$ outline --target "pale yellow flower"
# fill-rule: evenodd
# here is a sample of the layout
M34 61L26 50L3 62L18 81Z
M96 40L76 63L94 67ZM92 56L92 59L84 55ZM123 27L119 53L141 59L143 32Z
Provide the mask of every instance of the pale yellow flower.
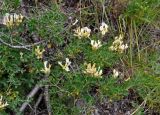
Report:
M71 65L71 61L67 58L66 57L66 61L64 65L63 66L62 62L59 61L58 63L62 68L63 69L68 72L69 70L70 72L69 66Z
M23 52L20 52L20 59L24 58L23 57Z
M115 69L113 69L113 77L116 78L119 76L120 72Z
M131 79L130 77L129 77L124 80L127 81Z
M89 38L91 31L92 30L87 27L83 27L82 29L81 27L81 33L82 37L84 37Z
M115 41L111 44L113 45L109 47L110 50L120 52L118 53L123 53L125 49L126 50L128 47L128 45L123 43L123 36L121 33L120 35L115 37Z
M48 64L48 61L44 61L44 67L41 71L44 73L46 74L44 75L49 75L50 73L51 64ZM47 67L47 65L48 65L48 66Z
M73 31L75 31L74 36L76 36L81 39L82 35L81 34L81 28L79 27L75 30Z
M7 105L8 107L8 103L6 101L4 104L3 100L3 96L1 96L0 99L0 109L2 109L6 107Z
M108 48L113 51L118 51L119 50L119 46L122 46L120 45L124 42L118 39L114 39L116 40L111 44L113 45Z
M16 23L18 26L21 22L22 23L24 16L21 15L23 14L18 14L20 15L16 15Z
M85 73L94 74L96 72L96 68L94 63L92 66L90 62L88 65L87 63L87 67L85 71L83 72Z
M37 48L35 50L35 54L37 57L37 59L42 59L43 55L43 52L46 50L42 49L41 51L39 46L37 46Z
M91 45L93 50L96 50L102 46L101 41L97 40L99 41L91 40Z
M101 69L100 68L99 66L97 70L95 74L94 72L94 74L95 77L99 77L102 78L102 76L101 76L103 73Z
M119 46L119 52L121 53L125 52L123 51L128 48L128 45L126 43L125 45L123 44Z
M15 13L12 14L6 13L4 17L3 18L3 24L10 28L14 27L12 26L17 26L21 23L22 23L24 17L20 14L19 15Z
M120 39L118 40L123 40L124 37L123 34L119 34L121 35L115 37L115 40Z
M85 38L89 38L91 31L92 30L87 27L83 27L83 28L78 27L75 31L74 37L75 36L77 36L80 40L83 36Z
M108 48L112 51L115 51L116 49L113 45Z
M115 39L114 43L113 41L113 46L119 46L123 44L123 41L120 39Z
M8 14L7 12L3 18L3 24L7 26L8 27L12 27L14 22L13 21L13 16L10 16L9 12Z
M87 63L87 67L84 72L86 74L93 75L91 76L102 78L101 74L102 76L102 71L99 66L97 70L95 63L94 63L92 66L90 62L88 65Z
M120 49L122 49L123 50L128 48L128 45L126 44L124 45L123 43L120 47Z
M102 22L100 28L99 28L101 32L102 35L105 35L108 31L109 26L105 23L103 22Z

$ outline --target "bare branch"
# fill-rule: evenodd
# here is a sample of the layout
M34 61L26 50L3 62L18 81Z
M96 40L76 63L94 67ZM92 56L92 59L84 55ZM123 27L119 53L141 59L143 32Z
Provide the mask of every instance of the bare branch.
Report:
M40 85L36 85L27 96L27 100L31 99L38 91L42 86ZM24 102L20 108L20 110L18 111L23 112L29 103L28 102Z
M36 115L37 113L37 108L41 101L44 95L41 93L38 98L36 104L34 106L34 114Z
M50 101L49 89L49 85L45 85L44 92L45 99L48 113L50 115L52 115L52 110L51 106ZM48 76L46 74L45 79L45 81L49 82L48 81Z
M31 50L29 48L42 43L43 41L38 42L31 45L21 45L23 46L16 45L12 45L6 42L0 38L0 42L5 45L12 48L19 49L24 49Z

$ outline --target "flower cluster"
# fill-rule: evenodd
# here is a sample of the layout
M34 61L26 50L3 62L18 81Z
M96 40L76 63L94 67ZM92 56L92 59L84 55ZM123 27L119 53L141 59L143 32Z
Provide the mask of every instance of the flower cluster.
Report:
M45 50L43 48L41 51L39 46L37 46L37 48L35 50L35 54L37 57L37 59L42 59L43 53Z
M102 71L99 66L97 70L95 63L93 65L90 63L85 65L87 66L84 72L86 74L93 75L91 76L102 78L101 74L102 76Z
M120 72L118 70L114 69L113 70L113 77L116 78L120 75Z
M20 52L20 59L23 59L23 54L24 56L23 52Z
M109 49L113 51L117 51L121 53L123 53L126 48L127 50L128 46L128 45L123 43L123 36L121 33L120 35L115 37L115 41L112 44ZM90 75L98 78L102 78L102 74L103 74L101 69L100 68L100 67L97 68L95 63L93 64L89 63L87 64L86 65L86 69L84 71L85 74L89 74ZM75 34L74 35L81 39L81 38L85 37L83 38L88 38L90 37L91 29L87 28L89 27L85 27L81 28L79 27L75 30ZM62 61L58 61L58 63L62 68L64 70L68 72L69 70L70 72L70 68L71 62L68 57L67 59L66 57L64 65L63 63L62 65ZM102 44L100 40L91 40L90 38L90 43L92 47L93 50L96 50L102 46ZM99 29L101 32L102 36L104 36L108 31L108 27L109 29L108 25L103 22L102 23ZM38 59L41 59L42 57L43 52L46 50L42 49L41 51L38 45L36 49L35 48L35 53ZM45 61L44 64L44 69L40 70L43 72L47 75L51 74L50 73L51 64L50 66L50 63L48 67L47 68L47 63L49 62ZM118 71L114 69L113 72L113 77L116 78L122 74Z
M77 36L80 40L83 36L85 38L89 38L90 37L91 29L87 28L89 27L84 27L82 28L78 27L75 31L74 29L75 33L74 36ZM100 27L99 28L100 31L102 35L103 37L108 31L109 26L104 22L102 22Z
M100 28L99 28L101 32L102 36L104 36L108 31L109 26L105 23L103 22L102 21Z
M71 61L67 58L66 57L66 61L64 65L63 66L62 62L59 61L58 63L62 68L63 69L68 72L69 70L70 72L69 66L71 65Z
M4 104L3 100L3 96L1 96L0 99L0 109L2 109L7 106L8 106L8 103L6 101Z
M6 13L4 17L3 18L3 24L7 26L8 28L12 28L13 26L17 26L21 24L19 23L22 23L24 17L20 14L13 13L13 14Z
M74 36L76 36L80 39L84 37L85 38L89 38L90 37L91 29L87 28L89 27L84 27L82 28L78 27L75 31L75 32Z
M123 53L125 49L126 50L128 47L128 45L123 43L123 35L119 34L121 35L115 37L115 41L111 44L113 45L109 47L110 50L120 52L118 53Z
M113 75L111 75L115 78L119 78L118 77L124 78L124 81L126 81L130 80L130 77L125 77L123 73L115 69L113 69Z
M101 40L95 41L96 40L91 40L91 45L93 50L96 50L102 46L101 42L99 41Z
M44 67L41 71L45 73L45 75L49 75L50 73L51 64L47 64L49 63L46 61L44 61ZM48 65L48 66L47 67L47 65Z

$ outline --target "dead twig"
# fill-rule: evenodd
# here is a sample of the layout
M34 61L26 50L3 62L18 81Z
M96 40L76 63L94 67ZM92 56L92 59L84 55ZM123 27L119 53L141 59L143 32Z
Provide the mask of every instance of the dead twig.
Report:
M22 106L21 106L19 111L22 113L25 109L29 103L28 104L28 100L30 100L39 90L42 86L40 85L36 85L27 96L27 101L22 104Z
M21 45L23 46L16 45L12 45L6 42L0 38L0 42L5 45L12 48L18 49L22 49L31 50L29 48L42 43L43 41L38 42L31 45Z
M148 93L144 100L137 108L137 109L132 112L131 115L135 115L138 110L139 112L139 109L143 106L145 106L148 98L156 89L158 87L155 87L155 88L151 90L152 91Z
M45 85L44 90L44 94L47 108L48 114L48 115L52 115L52 110L51 106L50 101L49 89L49 85ZM48 76L46 75L45 77L45 81L49 82L48 81Z
M49 86L47 85L45 85L45 88L44 92L45 98L47 109L49 115L52 115L52 111L50 103L50 99L49 90Z
M146 105L146 100L144 100L138 107L136 110L131 113L131 115L135 115L136 113L141 107Z
M38 98L34 107L34 114L36 115L37 113L37 108L39 105L44 95L41 93Z

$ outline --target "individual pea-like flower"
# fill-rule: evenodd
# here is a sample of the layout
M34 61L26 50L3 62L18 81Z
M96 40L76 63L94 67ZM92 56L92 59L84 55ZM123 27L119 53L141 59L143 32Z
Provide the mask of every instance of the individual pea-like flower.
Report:
M37 57L37 59L42 59L43 55L43 53L45 50L44 49L40 50L40 46L37 46L36 50L35 48L35 54Z
M123 44L123 36L121 35L117 36L116 36L114 41L113 44L113 45L117 45L118 46L122 44Z
M115 69L113 69L113 77L116 78L120 75L120 72Z
M92 30L87 27L83 27L82 29L81 27L81 31L82 37L84 37L89 38L91 31Z
M119 34L121 35L115 37L115 40L123 40L124 37L123 34Z
M97 40L99 41L91 40L91 45L93 50L96 50L102 46L101 41Z
M116 47L114 47L113 45L108 48L112 51L116 51Z
M16 19L15 24L16 22L17 27L20 23L22 23L24 16L22 16L22 14L17 15L19 14L14 14L14 19Z
M114 42L113 41L112 46L109 47L110 50L120 52L118 53L123 53L125 49L126 50L128 47L128 45L123 43L123 35L121 34L118 36L116 36Z
M132 78L129 77L123 80L128 81Z
M74 32L74 36L76 36L81 39L82 35L81 37L81 28L79 26L75 31L74 29L75 34Z
M86 64L87 67L85 71L84 72L84 73L88 73L93 75L96 71L95 62L92 66L91 63L88 64Z
M24 17L20 14L13 13L13 14L6 13L4 17L3 18L3 24L7 26L8 28L12 28L13 26L17 26L21 23L22 23Z
M102 22L100 28L99 28L101 32L102 35L104 36L108 31L109 26L104 22Z
M7 105L8 107L8 103L6 101L4 104L3 100L3 96L1 96L0 99L0 109L2 109L6 107Z
M22 53L24 52L20 52L20 59L22 59L24 54Z
M75 31L74 37L75 36L77 36L80 40L83 36L85 38L89 38L90 37L91 29L87 28L89 27L84 27L82 28L78 27Z
M73 24L72 23L73 26L77 24L78 23L78 19L77 18Z
M119 48L121 52L122 54L124 50L128 48L128 45L126 44L121 44L123 45L119 46Z
M66 61L64 65L63 66L62 62L58 61L58 63L62 68L63 69L68 72L69 70L70 72L69 66L71 65L71 61L68 59L70 58L66 58Z
M102 78L101 74L102 76L102 71L99 66L97 70L95 62L93 65L90 63L88 65L87 63L87 66L84 72L86 74L88 74L92 76Z
M102 78L102 71L99 66L97 70L94 74L95 77L99 77Z
M14 22L13 23L14 19L13 21L13 16L12 16L8 13L7 12L3 18L3 24L7 26L8 27L12 27Z
M48 61L44 61L44 67L41 71L44 73L46 74L44 75L49 75L51 71L50 72L51 66L51 64L48 64Z

